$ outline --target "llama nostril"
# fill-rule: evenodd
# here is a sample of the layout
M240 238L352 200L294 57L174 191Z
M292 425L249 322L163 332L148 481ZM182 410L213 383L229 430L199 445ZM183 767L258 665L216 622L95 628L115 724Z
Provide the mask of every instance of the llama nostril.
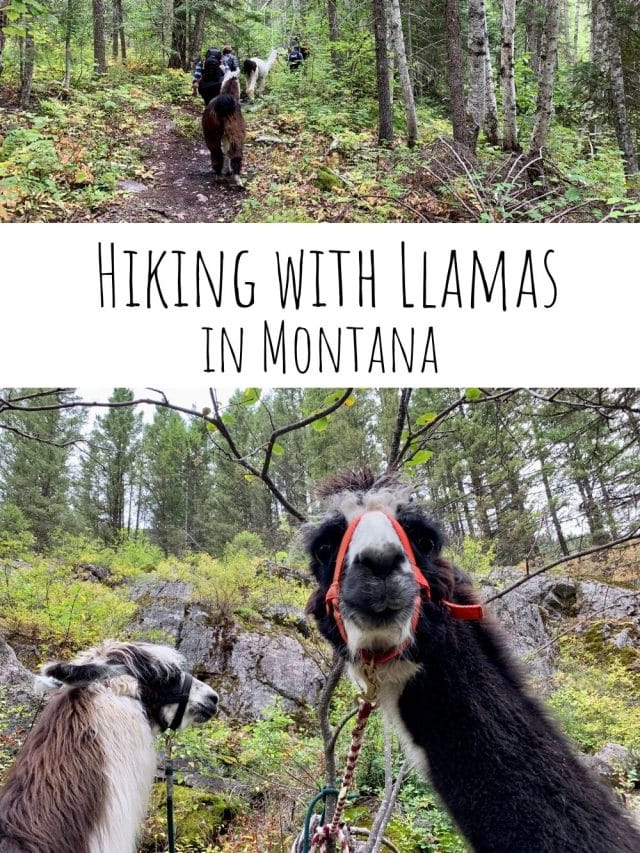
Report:
M401 567L404 557L403 552L394 550L392 551L383 551L374 553L365 553L357 555L353 561L353 565L379 578L385 578Z

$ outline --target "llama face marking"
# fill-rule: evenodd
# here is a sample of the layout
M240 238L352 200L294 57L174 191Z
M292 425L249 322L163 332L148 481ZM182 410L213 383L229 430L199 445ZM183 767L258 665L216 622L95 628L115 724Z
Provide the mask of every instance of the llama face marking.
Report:
M355 530L345 558L340 603L340 608L349 640L357 648L381 649L404 641L408 635L417 587L410 564L401 542L388 517L381 511L369 511L362 516Z
M311 568L319 583L319 588L310 601L308 610L316 616L321 630L334 645L340 645L340 636L333 614L326 614L325 597L333 579L339 547L349 524L359 517L343 563L340 586L339 611L343 621L349 648L354 657L359 650L382 651L404 644L412 636L412 619L418 588L409 559L391 517L398 521L409 540L418 566L425 576L433 577L432 554L437 554L441 546L441 535L423 513L407 500L404 491L385 489L369 491L349 491L331 495L332 512L322 524L307 532L307 548L311 557Z

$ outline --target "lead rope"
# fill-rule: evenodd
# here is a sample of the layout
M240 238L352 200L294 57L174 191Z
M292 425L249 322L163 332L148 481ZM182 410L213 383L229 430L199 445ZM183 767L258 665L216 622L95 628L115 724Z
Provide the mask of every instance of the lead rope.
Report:
M358 710L354 727L352 731L351 742L341 786L331 824L326 824L316 828L312 837L309 853L326 853L327 847L326 843L328 839L333 839L338 842L341 853L349 853L348 836L340 827L340 819L344 809L355 772L355 768L362 746L365 728L369 717L377 706L376 698L377 692L377 675L374 663L366 663L363 669L366 688L357 696Z
M174 771L172 761L173 734L171 730L165 737L166 749L165 771L166 791L167 838L168 840L168 853L175 853L174 801Z

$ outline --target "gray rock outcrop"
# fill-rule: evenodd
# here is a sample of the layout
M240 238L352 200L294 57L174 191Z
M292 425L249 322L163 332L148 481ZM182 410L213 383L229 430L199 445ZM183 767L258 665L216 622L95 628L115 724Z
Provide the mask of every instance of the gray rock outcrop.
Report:
M192 588L187 584L179 581L151 582L137 584L131 595L140 608L130 629L134 634L158 636L164 634L184 655L190 666L198 675L209 678L221 694L221 710L229 716L242 720L252 720L264 715L277 700L287 712L291 712L314 703L321 688L323 677L320 668L308 654L298 636L304 636L308 630L302 613L292 608L264 610L275 624L288 626L289 633L274 630L272 622L267 618L260 630L246 630L241 624L228 617L213 616L206 603L192 601Z

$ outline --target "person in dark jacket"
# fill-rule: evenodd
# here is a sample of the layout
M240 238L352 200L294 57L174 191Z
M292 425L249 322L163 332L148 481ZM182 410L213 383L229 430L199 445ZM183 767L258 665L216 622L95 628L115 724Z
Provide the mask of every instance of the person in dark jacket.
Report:
M226 68L233 72L237 70L239 66L237 58L234 54L231 46L225 45L222 50L222 61Z
M291 47L287 55L287 61L290 71L297 71L305 58L298 42L294 42Z
M196 65L192 79L192 91L193 95L197 94L199 90L199 85L202 78L206 61L210 59L221 58L221 52L216 48L211 47L207 51L205 57L200 59Z
M202 71L202 75L199 81L198 88L199 93L204 100L205 106L220 93L221 86L226 70L222 60L222 53L215 48L204 61Z

